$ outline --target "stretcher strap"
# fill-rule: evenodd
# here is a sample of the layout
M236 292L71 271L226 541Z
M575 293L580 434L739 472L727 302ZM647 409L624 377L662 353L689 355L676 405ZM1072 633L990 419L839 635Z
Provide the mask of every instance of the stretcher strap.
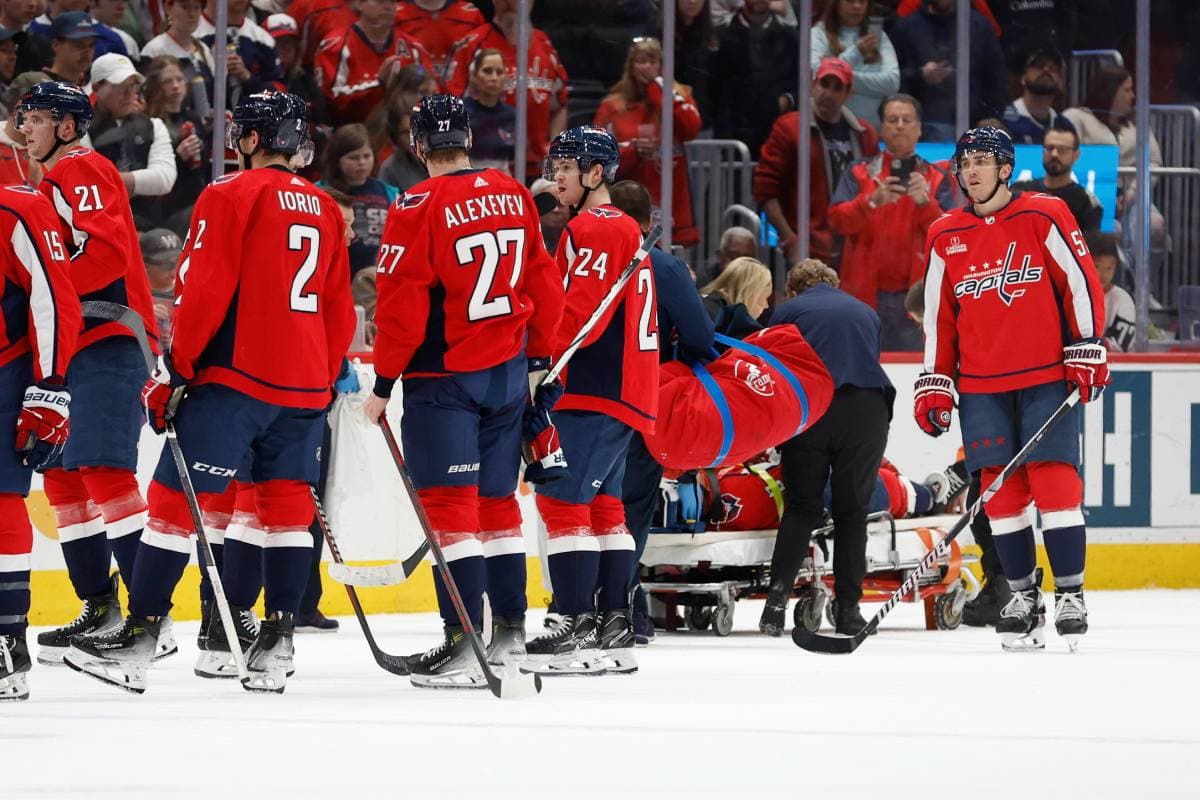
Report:
M941 583L946 586L951 586L959 579L961 568L961 551L956 540L950 543L950 555L947 572ZM935 544L930 529L924 527L915 529L927 552L933 548Z
M784 512L784 504L783 491L779 482L769 473L768 469L761 464L747 465L747 470L759 477L764 483L768 492L774 501L779 518L781 519Z
M800 381L780 360L763 348L717 333L714 337L716 341L731 348L741 350L756 356L779 372L782 376L792 387L801 407L801 421L796 433L803 431L807 425L809 414L809 404L807 395Z
M697 364L692 366L692 370L706 390L713 401L721 418L722 426L722 441L718 452L714 460L707 466L715 467L721 464L727 456L732 445L734 436L734 424L730 408L724 394L713 376L703 365Z

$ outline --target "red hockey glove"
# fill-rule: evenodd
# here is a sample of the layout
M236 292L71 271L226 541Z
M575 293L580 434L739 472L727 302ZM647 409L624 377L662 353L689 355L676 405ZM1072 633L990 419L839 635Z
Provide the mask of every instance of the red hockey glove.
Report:
M1109 369L1107 363L1107 350L1100 338L1082 340L1064 348L1064 358L1065 378L1068 383L1078 387L1081 402L1085 403L1098 399L1111 380Z
M173 419L179 402L187 383L171 367L166 357L160 357L158 365L142 389L141 400L146 412L148 423L155 433L160 434L165 431L167 422Z
M26 388L17 421L16 449L23 454L22 463L35 469L45 468L61 454L69 434L69 406L72 395L65 385L44 381Z
M524 414L522 452L527 465L524 475L525 482L532 484L544 484L568 476L567 463L561 448L557 432L548 413L564 392L564 386L558 381L538 388L532 403L526 407Z
M918 425L927 434L936 438L949 430L955 401L953 380L947 376L935 373L928 373L920 376L914 384L914 416Z

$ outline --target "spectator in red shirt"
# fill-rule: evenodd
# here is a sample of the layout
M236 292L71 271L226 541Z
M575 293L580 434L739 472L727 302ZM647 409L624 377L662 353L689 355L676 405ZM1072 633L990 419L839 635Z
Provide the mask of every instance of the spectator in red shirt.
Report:
M830 227L827 214L831 195L850 163L878 154L878 134L867 121L857 116L845 105L852 92L853 68L841 58L825 57L817 68L811 90L813 115L811 122L809 227L810 231L810 256L836 267L840 245ZM801 255L797 250L797 195L798 111L790 111L777 119L761 149L760 160L754 171L753 196L779 234L781 244L791 262L799 261Z
M357 16L347 0L293 0L286 8L287 14L294 19L300 29L302 60L305 66L311 67L320 44L329 36L354 24L357 20Z
M545 32L531 27L527 69L529 104L527 119L528 138L526 175L530 177L540 175L550 140L566 128L567 119L568 77L557 52ZM445 92L462 96L468 87L470 65L477 50L493 48L502 52L506 69L504 102L516 108L516 70L518 14L518 0L495 0L495 17L491 23L479 27L455 44L442 79Z
M628 53L623 75L597 110L594 121L597 126L607 128L618 141L621 157L618 179L636 181L647 188L656 207L661 204L661 176L660 159L661 113L664 96L662 73L662 47L656 38L642 37L635 40ZM692 99L690 88L676 82L672 94L673 138L675 143L672 168L673 245L690 246L699 242L699 234L693 222L686 155L682 144L695 138L702 125L699 111Z
M472 31L485 23L484 16L474 4L465 0L403 0L397 9L396 20L397 29L421 42L429 53L438 76L442 74L455 43Z
M395 28L396 0L357 0L358 21L328 36L321 44L315 59L316 79L329 103L329 114L336 125L365 121L383 97L384 91L381 81L381 72L386 66L390 71L416 62L432 73L432 63L420 43Z

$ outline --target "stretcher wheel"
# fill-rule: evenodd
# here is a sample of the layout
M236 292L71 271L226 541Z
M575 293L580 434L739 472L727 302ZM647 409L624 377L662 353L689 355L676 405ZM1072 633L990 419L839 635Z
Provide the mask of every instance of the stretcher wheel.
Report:
M703 630L707 629L714 616L712 607L696 606L691 606L688 612L687 619L689 627L694 630Z
M938 630L952 630L958 628L962 621L962 607L956 608L956 597L960 589L937 596L934 605L934 620Z
M793 610L794 626L803 628L814 633L820 629L822 612L825 605L823 597L819 591L806 591L799 596Z
M712 616L712 632L716 635L722 637L729 636L733 629L733 614L734 608L733 604L721 604L716 607Z

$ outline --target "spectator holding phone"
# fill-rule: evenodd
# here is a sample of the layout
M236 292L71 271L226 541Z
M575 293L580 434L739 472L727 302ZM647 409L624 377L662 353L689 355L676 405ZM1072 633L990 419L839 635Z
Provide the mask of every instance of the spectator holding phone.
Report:
M922 335L908 319L904 303L907 291L923 275L925 237L930 224L943 212L957 205L953 181L945 164L931 164L917 155L915 149L922 132L922 111L920 103L910 95L896 94L886 99L879 108L884 153L858 162L843 174L831 201L828 217L831 228L845 239L840 268L841 288L876 309L882 322L882 346L887 351L916 351L922 348Z
M814 75L819 68L823 58L832 56L840 58L849 64L853 71L853 92L845 104L856 117L866 120L873 126L879 126L878 106L881 101L898 90L900 85L900 73L894 47L883 29L883 18L878 16L868 17L868 0L831 0L826 6L820 21L812 29L811 61Z

